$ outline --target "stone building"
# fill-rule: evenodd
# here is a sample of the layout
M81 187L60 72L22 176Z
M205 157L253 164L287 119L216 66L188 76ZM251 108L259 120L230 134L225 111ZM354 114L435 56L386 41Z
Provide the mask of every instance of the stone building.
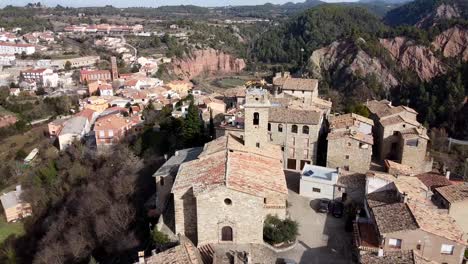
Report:
M282 93L290 95L296 97L300 98L303 102L310 105L318 96L318 80L316 79L292 78L288 72L278 72L273 79L273 84L275 89L275 93L279 94Z
M390 101L384 100L378 101L374 100L366 103L367 107L371 113L371 117L375 123L373 131L374 141L374 155L381 160L389 159L410 167L417 173L429 172L432 168L432 159L430 158L427 150L429 141L427 134L427 130L416 120L417 113L414 109L404 106L393 106Z
M328 144L327 157L327 167L334 168L339 167L347 171L362 173L366 173L369 169L371 161L373 140L372 133L373 122L372 120L356 114L351 113L332 117L329 118L330 131L327 137Z
M174 204L169 212L173 211L174 219L174 232L185 236L198 246L213 243L235 243L239 244L258 243L263 244L263 221L268 214L275 215L281 218L286 218L287 188L282 163L282 154L279 146L269 143L267 127L268 115L268 100L263 89L252 89L248 91L245 121L250 129L242 138L228 134L206 144L200 154L196 158L180 164L177 175L172 186L169 204ZM160 180L157 186L161 185L161 177L155 177Z
M446 212L437 208L431 201L429 184L422 182L419 177L411 176L394 176L389 174L377 172L368 172L366 182L366 199L364 207L367 217L357 217L354 226L354 233L355 245L361 255L370 252L376 252L382 250L384 254L390 252L412 250L425 259L439 263L461 263L467 243L466 236L459 224Z

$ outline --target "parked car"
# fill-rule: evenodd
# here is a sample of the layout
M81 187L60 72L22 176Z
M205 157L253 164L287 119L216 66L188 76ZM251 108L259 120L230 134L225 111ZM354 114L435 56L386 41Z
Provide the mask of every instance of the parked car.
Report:
M338 201L334 202L332 207L331 212L334 217L341 218L343 216L344 212L344 204L341 202Z
M278 259L277 263L280 264L297 264L297 262L291 259L285 259L282 258Z
M318 203L318 206L317 211L321 213L328 213L330 208L331 201L326 199L320 199Z

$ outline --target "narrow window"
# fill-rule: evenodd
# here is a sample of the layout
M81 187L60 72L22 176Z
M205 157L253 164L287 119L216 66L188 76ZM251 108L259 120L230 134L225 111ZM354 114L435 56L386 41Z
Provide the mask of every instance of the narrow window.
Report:
M259 125L259 113L257 112L256 111L253 115L253 125Z
M321 189L319 188L312 188L312 191L315 192L320 193L321 191Z
M297 133L298 131L298 126L296 125L292 125L291 130L292 133Z
M163 186L164 186L164 177L161 177L160 180L160 185Z
M268 131L271 131L271 123L268 123Z
M309 134L309 127L307 126L303 126L302 131L303 134Z
M283 132L283 126L284 125L280 124L278 126L278 132Z

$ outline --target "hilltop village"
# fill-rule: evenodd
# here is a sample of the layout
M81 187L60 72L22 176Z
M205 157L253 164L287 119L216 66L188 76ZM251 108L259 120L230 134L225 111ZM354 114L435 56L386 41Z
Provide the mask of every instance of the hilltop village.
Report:
M192 6L149 8L117 8L110 6L92 8L46 7L37 2L20 8L9 6L0 9L0 66L0 263L60 264L64 263L205 264L349 264L461 264L468 260L468 198L466 140L467 86L468 36L461 6L443 5L414 27L383 26L381 18L366 12L394 8L398 4L382 2L377 7L363 3L315 6L315 1L277 5L207 8ZM288 16L310 7L293 22L285 22ZM350 21L350 26L342 31L335 26ZM458 19L439 23L440 16ZM399 37L402 33L413 36L416 40Z

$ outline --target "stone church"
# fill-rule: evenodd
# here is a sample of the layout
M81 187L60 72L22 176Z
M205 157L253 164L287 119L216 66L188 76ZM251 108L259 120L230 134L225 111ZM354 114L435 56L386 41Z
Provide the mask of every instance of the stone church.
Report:
M269 143L268 136L268 117L270 104L267 90L255 88L247 89L245 109L245 121L246 127L244 135L236 136L229 133L206 144L197 157L181 163L172 185L171 179L164 180L165 185L161 185L162 176L157 176L157 193L166 193L169 187L172 193L168 197L174 217L174 233L184 235L198 246L213 243L235 243L239 244L254 243L263 243L263 224L265 217L269 214L282 218L286 218L287 189L282 160L282 152L280 146Z

